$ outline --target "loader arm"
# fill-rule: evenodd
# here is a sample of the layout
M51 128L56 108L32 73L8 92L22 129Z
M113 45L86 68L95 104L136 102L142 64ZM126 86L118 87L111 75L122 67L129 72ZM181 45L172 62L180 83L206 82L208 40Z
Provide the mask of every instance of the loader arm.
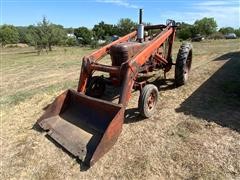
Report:
M88 56L88 58L95 62L99 61L99 60L107 54L110 47L116 44L128 41L130 39L135 37L137 33L137 31L133 31L135 32L132 32L122 37L115 41L114 41L111 43L103 47L98 50L93 52L93 53Z

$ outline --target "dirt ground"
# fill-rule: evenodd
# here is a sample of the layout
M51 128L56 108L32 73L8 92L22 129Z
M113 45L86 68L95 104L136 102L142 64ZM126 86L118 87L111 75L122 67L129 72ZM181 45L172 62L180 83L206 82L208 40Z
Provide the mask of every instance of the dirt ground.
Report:
M31 47L25 48L11 48L1 49L1 84L0 89L1 101L1 134L0 138L1 144L1 168L0 175L1 179L240 179L240 70L240 40L216 40L193 43L193 64L188 84L177 89L172 87L173 73L167 74L167 81L158 80L156 84L160 90L160 96L156 114L148 119L142 119L137 112L138 92L133 93L132 98L126 113L126 117L122 132L117 142L111 150L91 168L87 170L81 168L81 164L77 160L47 138L44 133L35 130L34 124L44 111L44 107L54 100L57 95L67 88L76 88L81 64L81 57L93 50L85 48L57 48L52 52L47 54L46 52L39 56ZM174 57L181 43L177 42L174 48Z

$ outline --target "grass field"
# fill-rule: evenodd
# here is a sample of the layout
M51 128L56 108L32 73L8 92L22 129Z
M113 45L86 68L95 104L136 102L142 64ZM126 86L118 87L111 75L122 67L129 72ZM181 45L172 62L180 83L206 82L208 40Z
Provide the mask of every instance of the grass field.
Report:
M0 89L1 101L1 153L1 168L0 175L1 179L240 179L240 44L240 40L218 40L193 43L194 50L192 71L190 75L188 84L177 89L165 84L157 83L160 90L160 97L157 112L154 116L148 119L143 119L132 113L137 106L138 92L134 92L127 111L128 116L125 120L122 133L118 141L110 151L88 171L81 171L79 162L54 144L42 134L33 128L36 121L44 111L43 108L53 101L58 94L69 88L76 88L78 81L81 64L81 58L93 50L86 48L55 48L53 52L37 55L33 48L9 48L1 49L1 84ZM174 58L181 43L177 42L174 47ZM170 83L173 76L173 70L167 77ZM108 64L110 59L105 59Z

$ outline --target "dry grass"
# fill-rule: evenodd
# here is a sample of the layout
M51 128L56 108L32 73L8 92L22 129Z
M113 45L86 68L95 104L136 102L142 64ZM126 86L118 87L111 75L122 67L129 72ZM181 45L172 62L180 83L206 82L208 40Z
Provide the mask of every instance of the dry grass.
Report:
M240 56L239 40L222 40L197 43L194 43L194 60L189 83L185 86L175 89L164 90L163 86L159 85L160 89L160 100L157 113L149 119L142 119L131 114L127 119L123 127L123 131L116 145L100 161L87 171L80 171L80 166L78 162L40 133L34 130L33 126L38 118L43 112L43 108L52 101L63 90L69 88L76 88L82 56L89 53L91 49L71 48L58 48L53 52L39 56L30 48L14 48L1 50L2 57L1 66L2 80L1 87L1 135L0 140L3 145L1 149L1 168L0 175L1 179L236 179L240 178L240 105L239 90L240 84L239 80ZM138 91L132 97L129 108L137 108ZM216 60L213 59L228 53L228 55ZM180 44L176 42L174 55ZM173 78L173 73L169 73L168 78Z

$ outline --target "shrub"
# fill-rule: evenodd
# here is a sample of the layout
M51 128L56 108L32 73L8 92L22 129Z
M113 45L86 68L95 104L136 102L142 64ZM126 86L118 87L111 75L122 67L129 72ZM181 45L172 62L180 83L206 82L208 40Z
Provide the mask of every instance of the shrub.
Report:
M66 39L66 45L69 46L77 46L78 44L77 40L75 39L77 38L75 38L70 37Z
M95 49L99 47L100 47L100 46L97 40L92 40L90 46L91 48Z
M220 39L224 39L225 38L223 34L219 32L216 32L212 34L207 38L211 39L215 39L213 40Z

